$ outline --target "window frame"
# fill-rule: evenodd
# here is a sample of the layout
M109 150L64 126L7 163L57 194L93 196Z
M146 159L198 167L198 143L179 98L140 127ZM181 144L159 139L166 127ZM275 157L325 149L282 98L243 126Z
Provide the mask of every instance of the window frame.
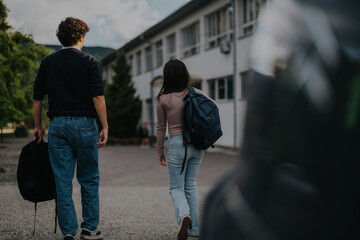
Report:
M173 59L177 58L176 57L176 35L177 34L173 33L171 34L166 37L167 45L167 58L168 60ZM172 38L173 40L173 45L172 42Z
M222 40L231 41L233 37L233 13L229 9L233 7L229 4L209 14L205 17L206 29L206 47L209 49L213 48L218 47ZM225 29L219 29L219 26ZM222 16L223 11L226 13ZM223 25L225 21L225 26Z
M136 74L139 75L142 73L142 51L140 50L136 52Z
M260 9L264 7L267 3L270 0L242 0L242 7L243 11L242 22L242 35L245 36L253 34L256 30L258 25L258 20L260 12ZM253 5L250 7L248 6Z
M151 46L147 46L144 51L145 51L145 71L147 72L152 70L153 66L153 61L152 46L150 45Z
M182 34L182 41L183 39L182 46L182 57L184 58L192 56L197 54L200 53L200 23L201 22L197 21L188 25L184 28L181 30ZM192 27L194 27L194 39L191 39L192 37ZM190 40L186 39L187 33L191 33L190 34ZM194 40L194 43L191 42Z
M155 51L156 53L155 52L156 58L156 67L161 67L163 64L163 42L161 38L160 40L156 41L155 44Z
M232 91L230 94L229 89L229 82L231 82L232 86L231 88L233 92L234 87L234 83L232 74L227 76L211 79L210 79L206 82L208 83L209 95L210 97L217 101L231 101L234 99L234 95ZM222 98L220 98L220 81L224 81L224 97ZM209 86L212 84L214 84L214 93L211 92L211 88L213 88Z

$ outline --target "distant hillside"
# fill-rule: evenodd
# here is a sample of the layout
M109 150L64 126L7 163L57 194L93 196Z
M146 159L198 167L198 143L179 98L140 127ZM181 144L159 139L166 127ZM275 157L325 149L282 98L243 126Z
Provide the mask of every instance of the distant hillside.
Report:
M92 55L98 59L100 61L106 56L115 51L114 49L105 47L85 47L85 45L82 49L82 51ZM44 45L47 47L55 50L56 51L60 49L61 49L62 46L58 45Z

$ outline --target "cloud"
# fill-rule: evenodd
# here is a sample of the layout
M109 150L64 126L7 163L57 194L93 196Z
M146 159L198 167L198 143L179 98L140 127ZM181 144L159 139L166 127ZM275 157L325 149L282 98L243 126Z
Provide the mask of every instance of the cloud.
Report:
M158 0L149 4L148 0L46 0L5 0L4 3L10 11L8 15L8 20L15 30L19 30L25 33L29 33L33 35L36 42L46 44L59 44L55 34L57 27L61 20L68 16L80 18L88 24L91 30L87 35L85 44L88 46L107 46L115 48L121 47L125 42L130 40L160 20L175 9L169 9L165 14L162 8L156 9L156 5L161 5L162 1ZM180 6L189 0L176 0Z

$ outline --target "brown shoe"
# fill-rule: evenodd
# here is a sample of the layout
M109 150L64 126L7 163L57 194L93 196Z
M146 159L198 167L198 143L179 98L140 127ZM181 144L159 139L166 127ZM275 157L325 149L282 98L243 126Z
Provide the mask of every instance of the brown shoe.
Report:
M185 215L184 215L182 219L181 219L179 232L178 233L178 240L187 240L188 236L188 228L191 222L191 219L189 215L187 214Z

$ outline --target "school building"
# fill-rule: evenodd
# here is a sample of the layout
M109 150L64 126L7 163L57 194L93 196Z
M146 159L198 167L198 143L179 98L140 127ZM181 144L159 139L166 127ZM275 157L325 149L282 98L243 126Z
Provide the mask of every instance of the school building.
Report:
M174 58L181 60L186 64L192 79L192 85L204 91L207 95L216 100L219 108L223 132L223 136L217 141L216 145L233 148L241 147L244 127L249 77L251 71L250 66L249 54L250 44L257 27L257 23L260 12L266 5L268 1L264 0L192 0L167 17L125 44L120 49L124 51L131 67L131 72L134 84L142 101L142 110L141 121L148 122L151 135L156 135L156 104L155 99L161 87L163 66L169 59ZM116 51L102 59L103 78L111 83L111 79L114 74L112 67L116 59Z

